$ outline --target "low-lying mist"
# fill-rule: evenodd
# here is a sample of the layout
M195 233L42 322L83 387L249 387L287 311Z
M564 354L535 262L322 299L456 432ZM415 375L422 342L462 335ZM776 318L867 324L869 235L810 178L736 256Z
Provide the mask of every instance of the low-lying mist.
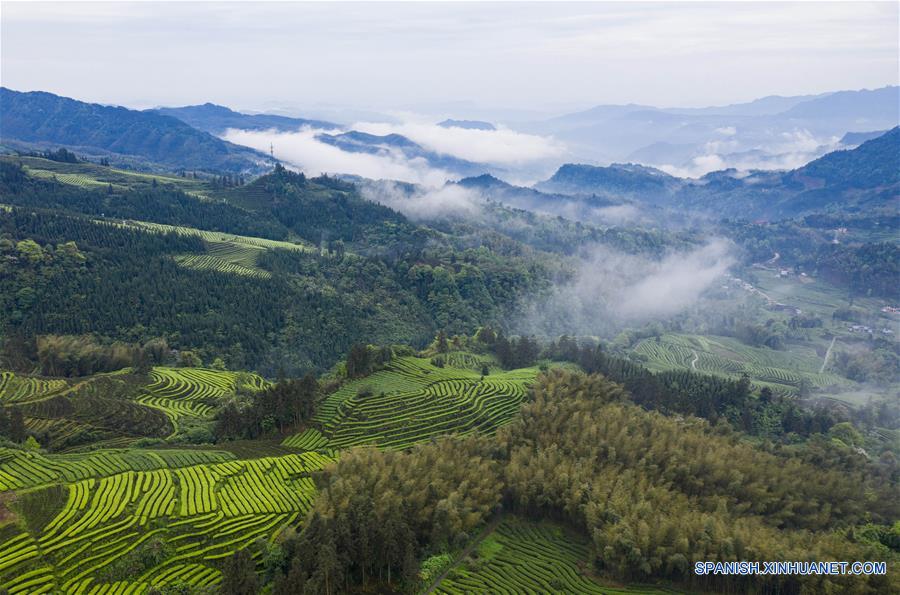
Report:
M334 134L333 130L319 130L307 127L291 132L229 129L223 136L228 141L253 148L266 153L273 149L276 158L311 175L328 174L351 174L375 180L394 180L438 187L448 181L479 173L502 173L505 179L519 183L531 183L550 175L565 157L565 147L550 138L516 132L508 129L476 130L411 122L406 124L364 123L353 124L348 130L381 136L400 134L416 145L408 146L387 142L368 145L357 151L346 150L317 138L322 133ZM464 173L445 164L454 160L468 164Z
M696 305L703 295L736 261L733 245L725 239L715 238L703 245L686 252L673 252L658 260L616 251L607 246L595 246L583 252L577 261L575 273L570 282L555 287L549 298L536 300L530 305L528 315L516 324L518 332L552 336L564 334L605 336L625 327L668 318Z

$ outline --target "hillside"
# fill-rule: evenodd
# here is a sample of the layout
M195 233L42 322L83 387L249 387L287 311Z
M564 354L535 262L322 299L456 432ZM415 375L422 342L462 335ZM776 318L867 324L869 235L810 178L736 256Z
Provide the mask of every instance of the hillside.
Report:
M654 169L633 165L613 165L608 167L568 164L562 166L551 178L536 185L537 190L570 194L597 195L614 199L628 198L652 205L666 205L673 208L699 210L719 217L764 218L776 219L794 217L827 208L850 212L857 211L864 205L868 208L888 208L897 195L900 165L900 128L895 128L880 136L867 141L854 149L832 152L792 171L778 172L728 170L710 173L696 180L676 178Z
M239 172L258 171L267 157L250 149L232 144L196 129L175 118L152 112L143 112L120 107L87 103L43 92L19 92L0 87L0 140L27 143L41 147L48 146L55 148L61 145L84 152L135 157L176 170L193 169L217 172Z
M268 114L246 114L234 111L226 107L209 103L200 105L177 107L159 107L149 111L176 118L197 129L216 135L222 135L227 129L258 130L267 130L272 129L289 132L305 127L320 129L335 129L339 126L330 122Z
M558 169L551 178L536 185L537 190L570 194L595 194L609 198L640 197L642 201L651 202L658 201L669 195L680 184L677 179L661 171L634 164L615 164L605 167L571 164L565 164Z

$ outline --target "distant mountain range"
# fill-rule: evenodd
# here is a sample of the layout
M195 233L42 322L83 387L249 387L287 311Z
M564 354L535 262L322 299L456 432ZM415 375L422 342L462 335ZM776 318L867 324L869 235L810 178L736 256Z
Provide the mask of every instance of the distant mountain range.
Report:
M83 154L122 156L127 160L136 159L172 169L193 169L224 172L258 172L263 171L267 156L254 150L227 142L209 133L195 128L176 118L153 111L145 112L119 107L88 103L44 92L20 92L0 87L0 142L21 147L45 148L63 146Z
M397 154L407 161L416 159L425 161L430 168L444 170L452 175L463 176L477 175L488 170L488 166L428 150L419 144L400 134L377 135L356 131L350 131L337 134L320 133L316 135L316 140L339 148L343 151L354 153L363 153L388 156Z
M446 128L459 128L477 130L488 130L486 131L496 130L496 127L492 123L473 120L463 120L447 119L437 124L440 126Z
M515 130L551 135L567 144L573 154L588 162L603 163L628 161L662 168L671 173L698 176L712 170L733 167L740 169L768 168L790 169L842 146L839 141L848 132L868 132L888 130L900 124L900 87L893 86L873 90L845 91L809 96L784 97L772 96L741 104L701 108L660 108L644 105L604 105L538 122L510 124Z
M564 165L549 179L534 186L536 190L594 199L598 197L613 201L628 199L655 206L704 210L714 215L748 218L782 218L827 209L849 212L858 212L865 209L897 208L900 201L900 128L895 128L850 150L834 151L803 166L789 171L754 171L746 173L730 170L713 172L696 180L676 178L656 169L632 164L616 164L606 167L571 164Z

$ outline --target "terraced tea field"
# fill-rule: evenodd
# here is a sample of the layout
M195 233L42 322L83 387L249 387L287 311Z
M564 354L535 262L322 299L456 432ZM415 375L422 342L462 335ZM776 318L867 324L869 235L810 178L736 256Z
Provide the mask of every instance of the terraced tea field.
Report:
M141 437L164 437L177 433L182 422L188 419L201 420L210 419L219 402L239 390L258 391L268 386L268 381L255 374L197 368L179 368L157 367L150 372L149 377L136 375L129 369L74 379L49 378L0 372L0 403L18 408L22 411L27 429L38 434L43 447L63 452L81 444L100 442L107 447L128 445Z
M182 266L202 270L210 270L262 279L271 278L271 273L256 266L260 254L266 250L277 249L312 252L318 250L310 245L246 236L242 236L192 228L137 221L127 221L124 225L165 233L170 232L201 237L206 245L207 254L188 254L176 256L175 260Z
M245 547L259 563L264 550L258 544L272 541L286 528L299 526L314 501L315 488L311 475L349 446L370 444L398 450L445 433L492 432L513 418L538 370L533 368L480 375L480 369L492 361L472 354L451 354L443 360L465 367L434 366L429 358L397 357L388 368L349 383L325 398L310 429L256 452L237 444L227 450L106 448L60 454L9 448L0 449L0 493L14 493L4 525L0 523L0 588L12 593L147 593L152 585L215 586L221 579L221 560ZM268 381L254 374L196 368L155 367L144 377L129 370L82 379L61 380L4 374L0 377L3 398L26 411L28 428L62 436L95 431L99 427L76 417L83 403L99 403L104 417L118 404L164 415L175 429L186 419L207 419L221 401L240 390L262 390ZM97 445L122 438L98 436ZM162 557L148 554L163 551Z
M175 259L178 264L185 267L200 270L208 270L257 278L260 279L268 279L272 275L267 271L252 267L247 267L222 258L207 254L199 255L191 254L176 256Z
M34 489L19 493L23 504L17 508L24 522L0 527L0 587L12 593L146 593L152 585L181 583L193 586L213 585L221 579L216 563L238 549L251 546L259 539L271 541L286 528L297 525L312 505L315 489L310 474L332 460L313 452L245 461L227 460L234 455L207 451L129 451L90 455L80 461L14 456L2 466L10 471L2 477L34 486L63 479L65 490L46 494ZM169 553L162 562L146 562L154 558L141 555L149 548L163 549ZM258 559L262 551L251 547L253 557ZM33 498L39 506L26 505Z
M66 389L70 385L66 380L19 375L9 371L2 371L0 375L0 403L7 404L24 402L58 393Z
M30 176L47 179L55 177L58 182L89 188L106 188L111 184L116 191L131 188L148 187L155 183L174 186L187 193L205 199L208 192L208 184L205 180L170 175L132 171L103 166L93 163L86 162L72 163L55 161L36 157L3 157L3 158L23 165Z
M750 347L732 338L715 336L664 334L658 342L655 338L645 339L637 344L634 351L645 358L647 367L656 371L686 369L738 379L745 372L758 386L768 386L778 394L795 394L803 381L814 387L841 386L849 384L847 380L831 372L818 373L823 360L813 350L797 346L778 351L765 348Z
M535 523L508 516L437 584L432 592L449 595L485 593L584 594L610 595L622 593L654 595L671 594L675 591L635 587L618 588L601 585L584 571L590 568L588 544L580 537L566 533L561 527L547 522Z
M537 372L536 367L488 375L484 377L470 369L433 366L426 358L403 357L394 360L388 367L365 378L348 383L325 399L320 405L313 422L314 428L285 440L283 445L304 449L341 449L364 444L374 444L384 448L402 449L441 434L454 433L465 434L477 431L490 433L513 418Z
M87 175L76 173L59 173L44 169L35 169L27 168L27 173L34 177L44 179L52 179L61 183L72 185L85 188L106 188L110 184ZM115 185L114 190L124 190L126 187L119 185Z
M137 398L137 402L163 412L177 430L179 421L187 417L204 418L209 416L219 401L240 388L256 391L264 389L270 384L264 379L256 374L194 368L181 368L155 367L150 374L151 382L145 388L146 392Z

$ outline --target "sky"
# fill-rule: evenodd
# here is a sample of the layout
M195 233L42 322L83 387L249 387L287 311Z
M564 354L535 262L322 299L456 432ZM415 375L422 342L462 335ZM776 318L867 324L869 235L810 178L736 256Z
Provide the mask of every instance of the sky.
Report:
M300 111L333 106L359 110L476 115L487 109L502 110L512 118L561 113L600 104L638 103L667 107L721 105L773 94L796 95L898 84L898 3L592 3L137 3L51 3L2 1L0 13L0 84L18 90L45 90L84 100L139 108L212 102L250 111Z

